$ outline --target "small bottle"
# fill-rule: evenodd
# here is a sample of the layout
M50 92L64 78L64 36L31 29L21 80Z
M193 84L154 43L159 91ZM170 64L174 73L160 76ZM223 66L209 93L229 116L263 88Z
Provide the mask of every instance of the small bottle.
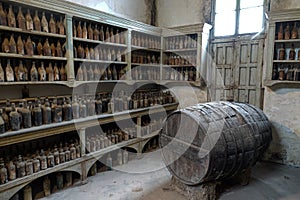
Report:
M290 26L291 25L287 24L284 34L284 38L285 40L289 40L291 37Z
M51 124L52 121L51 116L51 111L50 104L48 99L46 99L45 102L45 107L44 105L42 109L43 117L43 124Z
M67 81L67 74L63 63L61 64L60 73L60 77L61 81Z
M34 30L39 31L41 31L41 23L40 19L38 15L38 10L36 10L35 13L33 20L34 26Z
M50 15L49 25L50 29L50 33L56 34L57 32L56 27L56 23L54 19L53 14Z
M38 81L38 72L35 65L35 62L32 62L32 66L30 72L30 80L34 82L34 81Z
M48 168L47 165L47 156L46 158L45 153L43 149L41 151L40 161L41 165L41 170L46 170Z
M83 39L87 39L88 35L87 37L88 33L86 25L86 23L85 21L82 29L82 37Z
M26 161L25 167L26 171L26 175L28 176L33 174L33 163L31 159L30 159Z
M14 35L12 34L10 38L9 46L10 52L11 53L12 53L16 54L17 52L17 50L16 43L14 39Z
M50 81L54 81L54 73L52 65L52 63L49 63L49 65L46 69L47 80Z
M24 55L25 53L24 48L24 44L22 40L21 36L18 36L17 45L17 53L21 55Z
M70 151L70 158L71 160L75 160L77 157L76 153L76 149L74 145L75 144L71 144Z
M99 32L97 24L96 23L93 34L93 39L97 41L99 41L100 37L99 39L100 32Z
M5 167L3 159L1 157L0 162L0 185L5 184L8 182L8 173L6 167Z
M5 11L3 10L3 6L1 2L0 4L0 25L7 26L7 15Z
M7 166L8 172L8 179L11 181L16 179L17 177L16 169L16 165L14 164L12 160L10 161L9 162Z
M94 38L94 34L93 36L94 32L92 28L92 26L93 25L89 24L88 29L87 33L88 31L88 39L93 40Z
M0 82L4 82L5 80L5 73L1 64L1 61L0 64Z
M40 160L36 158L34 158L33 161L33 169L34 173L36 173L40 171L40 165L41 167L40 162Z
M47 167L50 168L54 167L55 165L54 157L52 153L53 152L49 152L47 158Z
M71 157L70 152L67 142L65 145L65 150L64 148L65 152L65 161L68 162L70 161L70 155Z
M34 54L34 49L33 44L30 37L29 35L25 44L26 54L29 56L33 56Z
M24 177L26 176L25 163L23 160L22 156L20 155L18 156L17 167L17 177L20 178Z
M42 112L40 104L40 100L36 100L35 105L32 111L32 115L33 125L36 126L41 126L43 122L42 117Z
M60 163L64 163L65 161L65 153L63 149L64 148L60 148L59 153L59 157Z
M121 43L119 30L118 28L116 31L115 39L115 43L121 44L119 43Z
M31 16L30 11L31 10L27 9L26 20L26 29L29 30L33 30L34 29L34 25L33 20Z
M89 59L91 59L90 52L88 46L86 46L85 50L84 53L85 51L84 56L85 54L85 59L91 60Z
M45 12L42 12L42 20L41 18L42 31L48 33L49 32L49 28L47 18L46 20Z
M56 146L54 148L54 152L53 153L54 157L55 165L59 165L60 163L59 151L58 150Z
M22 11L22 7L20 6L19 5L19 10L17 15L18 27L24 30L26 29L26 25L25 18Z
M42 62L41 61L41 65L38 70L39 76L39 81L46 81L47 75L46 76L46 71L44 67L44 63Z
M9 10L7 16L7 22L9 23L7 23L9 27L14 27L15 29L16 25L16 20L15 15L13 10L12 5L9 5Z
M12 131L16 131L20 129L20 125L21 125L19 113L17 111L14 103L12 103L12 111L10 113L10 124Z
M285 57L286 53L284 46L282 46L279 50L279 60L285 60L285 59L286 55Z
M95 103L96 114L98 115L102 114L102 102L99 94L97 94L97 101Z
M87 104L87 110L88 116L92 116L95 115L95 101L91 99L88 99Z
M47 38L43 46L43 55L46 56L51 56L51 49L49 43L48 38Z
M69 97L67 97L65 103L63 107L63 113L64 121L68 121L72 120L72 108L71 101Z

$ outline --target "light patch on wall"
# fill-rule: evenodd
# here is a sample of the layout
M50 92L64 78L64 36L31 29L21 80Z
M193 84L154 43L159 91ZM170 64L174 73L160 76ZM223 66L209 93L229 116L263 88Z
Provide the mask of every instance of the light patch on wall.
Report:
M109 6L108 6L106 2L100 2L102 3L98 3L95 7L95 9L99 10L104 12L111 13L112 11Z

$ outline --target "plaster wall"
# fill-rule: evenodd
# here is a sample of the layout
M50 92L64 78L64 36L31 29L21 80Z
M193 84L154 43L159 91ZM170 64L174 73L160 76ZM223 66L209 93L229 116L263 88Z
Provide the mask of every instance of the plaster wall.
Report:
M293 9L300 8L300 4L299 0L271 0L271 5L270 3L271 11L285 10L288 9Z

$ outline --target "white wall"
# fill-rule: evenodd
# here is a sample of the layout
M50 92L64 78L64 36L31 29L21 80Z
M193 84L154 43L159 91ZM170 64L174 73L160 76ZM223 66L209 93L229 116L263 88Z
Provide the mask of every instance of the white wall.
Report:
M278 10L293 9L300 8L300 4L299 0L271 0L271 10L274 11Z
M146 23L150 24L151 15L150 14L150 10L148 9L148 5L150 1L146 0L66 0L68 1L79 4L106 12L119 16L123 16L123 17Z

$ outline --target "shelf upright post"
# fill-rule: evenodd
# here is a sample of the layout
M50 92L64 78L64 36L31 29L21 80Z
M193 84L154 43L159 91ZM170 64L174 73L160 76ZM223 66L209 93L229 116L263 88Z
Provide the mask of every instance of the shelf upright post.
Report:
M132 53L132 47L131 49L132 43L132 31L133 30L129 29L128 28L126 36L127 35L125 42L126 40L127 48L126 61L127 61L126 78L128 80L132 80L131 72L132 68L132 59L131 61Z
M72 16L68 15L66 15L66 39L67 37L66 45L66 49L67 65L67 69L66 67L68 79L69 82L73 82L75 79L74 62L74 55L73 48L74 50L73 41L73 27Z

